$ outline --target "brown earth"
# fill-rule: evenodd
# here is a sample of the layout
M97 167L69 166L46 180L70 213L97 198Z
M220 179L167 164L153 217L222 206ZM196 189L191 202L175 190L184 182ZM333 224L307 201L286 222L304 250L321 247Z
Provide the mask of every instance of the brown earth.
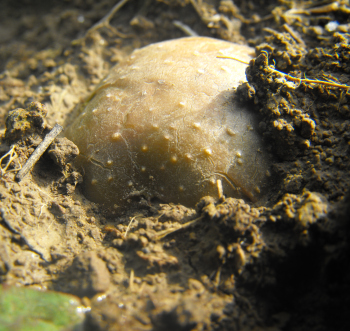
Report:
M130 0L103 26L88 30L111 10L115 1L23 1L2 1L0 16L0 126L2 130L1 155L5 155L15 143L11 163L8 156L1 160L0 195L0 282L4 284L45 288L74 294L82 298L83 304L91 307L84 326L85 330L348 330L349 284L349 222L350 110L349 106L350 54L349 38L350 26L348 1L327 2L313 1L304 2L253 0L248 1ZM185 32L172 23L175 19L201 35L220 38L256 47L257 56L247 68L248 83L239 87L237 92L242 101L251 103L261 117L260 126L262 137L278 160L272 169L278 182L269 201L263 206L229 198L217 201L207 196L200 200L195 210L181 206L140 199L123 210L109 210L88 201L80 192L81 174L69 164L76 153L74 145L62 136L53 143L28 175L19 184L13 177L55 123L68 127L75 107L87 97L112 66L136 48L158 41L185 36ZM294 81L276 70L305 80ZM326 85L314 80L332 83ZM5 135L5 117L8 129Z

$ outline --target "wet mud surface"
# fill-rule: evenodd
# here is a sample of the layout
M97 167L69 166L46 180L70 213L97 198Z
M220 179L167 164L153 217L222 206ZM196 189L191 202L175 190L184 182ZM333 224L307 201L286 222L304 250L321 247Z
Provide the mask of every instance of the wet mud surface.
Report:
M82 330L346 330L350 327L347 315L350 295L349 244L350 120L349 97L350 75L349 18L350 8L347 1L331 2L257 1L189 1L183 0L143 1L129 0L107 23L95 29L89 29L106 15L116 3L112 1L53 1L49 8L45 1L22 1L16 2L4 1L0 16L0 125L2 138L0 148L1 166L0 189L0 284L47 289L76 295L88 310ZM272 174L275 184L267 200L260 204L232 198L203 197L193 209L137 196L126 208L109 208L90 202L81 192L83 174L71 164L77 153L76 146L61 134L43 155L28 175L19 183L14 179L17 172L56 123L67 128L84 101L115 64L137 48L159 41L186 36L176 21L189 27L199 35L219 38L255 47L256 54L246 71L248 82L238 87L236 94L240 101L248 104L260 115L259 132L268 149L275 157Z

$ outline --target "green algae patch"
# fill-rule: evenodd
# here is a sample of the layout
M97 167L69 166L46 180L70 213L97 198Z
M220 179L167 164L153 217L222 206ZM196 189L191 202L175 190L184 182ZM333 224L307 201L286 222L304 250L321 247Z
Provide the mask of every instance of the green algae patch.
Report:
M81 304L79 300L73 296L55 292L43 292L28 288L8 287L0 286L0 331L7 331L11 330L22 331L57 331L61 330L70 331L68 330L76 331L80 330L83 322L84 316L81 312Z

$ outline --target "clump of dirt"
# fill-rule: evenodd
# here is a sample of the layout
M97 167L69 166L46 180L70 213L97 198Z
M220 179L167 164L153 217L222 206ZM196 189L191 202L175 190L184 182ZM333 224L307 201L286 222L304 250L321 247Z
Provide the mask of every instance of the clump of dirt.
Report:
M314 49L299 51L300 45L294 50L295 41L291 41L291 37L283 33L274 33L267 37L268 42L257 47L258 57L251 62L247 72L248 83L239 88L243 98L253 100L262 115L260 129L277 155L284 162L276 166L277 171L282 174L284 192L299 193L304 189L323 193L332 201L340 201L350 185L346 170L349 166L347 129L349 124L346 101L347 84L350 79L346 76L349 67L345 64L349 48L341 34L335 33L332 40L335 44L321 50ZM323 61L325 55L315 56L323 52L332 57L334 69L330 69L329 61ZM305 73L305 79L291 81L286 74L299 78L301 72ZM328 83L333 85L323 85L317 81ZM337 60L338 65L334 64Z
M47 110L45 106L37 102L32 102L27 109L18 108L10 112L6 118L6 129L4 139L5 142L10 143L21 139L26 136L34 134L43 134L44 130L46 127L45 118L47 114Z

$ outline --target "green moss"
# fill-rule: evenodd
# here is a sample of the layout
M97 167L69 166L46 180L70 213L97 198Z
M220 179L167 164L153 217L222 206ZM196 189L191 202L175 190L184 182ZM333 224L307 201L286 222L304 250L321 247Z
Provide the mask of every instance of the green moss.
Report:
M22 331L30 331L34 330L39 331L79 330L83 320L83 314L79 313L77 308L81 305L78 299L73 296L55 292L43 292L28 288L8 287L0 286L0 331L7 331L11 330Z

